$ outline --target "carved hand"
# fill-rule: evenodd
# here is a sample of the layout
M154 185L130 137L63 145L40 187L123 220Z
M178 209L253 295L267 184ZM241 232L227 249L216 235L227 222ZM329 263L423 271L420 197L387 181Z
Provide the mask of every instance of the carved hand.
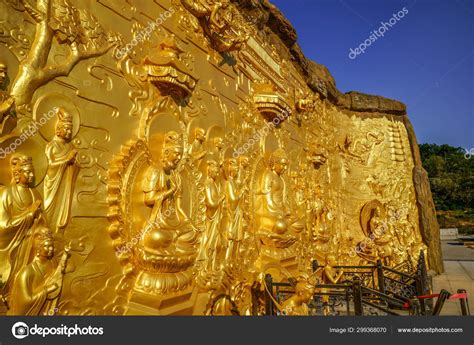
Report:
M30 209L29 213L33 218L37 218L41 213L41 202L40 200L36 200L30 207Z
M78 152L75 150L73 151L71 151L68 158L68 164L72 165L73 164L75 163Z

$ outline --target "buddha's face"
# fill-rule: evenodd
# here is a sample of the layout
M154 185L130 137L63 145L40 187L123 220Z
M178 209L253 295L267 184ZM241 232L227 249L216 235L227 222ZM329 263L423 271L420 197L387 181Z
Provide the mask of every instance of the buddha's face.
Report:
M245 156L240 156L239 159L239 163L242 168L244 168L248 167L249 163L249 158Z
M228 177L232 177L233 178L237 176L239 170L239 166L238 165L237 160L233 159L229 159L227 163L227 173Z
M288 168L288 160L285 158L279 158L281 159L276 159L273 164L273 169L278 175L282 175Z
M165 166L171 169L176 169L182 158L182 151L180 147L174 146L176 147L171 147L166 149L163 161Z
M25 186L33 187L35 182L35 175L33 166L29 164L25 165L22 165L20 169L15 172L15 177L18 184Z
M215 148L220 151L221 150L224 148L224 142L222 138L216 138L215 141Z
M38 253L40 257L51 259L53 257L54 253L54 248L53 241L50 239L49 239L42 242L39 248Z
M335 266L336 264L336 260L334 256L331 255L327 257L327 264L331 266Z
M302 300L307 301L308 301L313 297L314 293L314 287L308 282L299 282L297 286L297 292L302 299Z
M205 131L201 129L197 130L196 129L195 135L195 139L199 141L200 142L204 142L205 138Z
M0 85L1 87L6 79L7 75L7 67L3 64L0 63Z
M216 179L218 177L219 171L218 166L216 164L212 164L208 166L208 176L213 179Z
M63 139L68 142L71 141L73 133L73 127L72 123L67 122L63 122L59 124L58 123L57 131L57 135Z

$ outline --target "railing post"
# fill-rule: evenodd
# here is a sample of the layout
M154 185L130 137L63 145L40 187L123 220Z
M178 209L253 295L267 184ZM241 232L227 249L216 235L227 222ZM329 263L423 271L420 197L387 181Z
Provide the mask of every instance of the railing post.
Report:
M461 298L460 300L460 304L463 317L464 316L468 316L470 315L470 311L468 302L468 298L467 297L465 298ZM458 294L465 293L466 293L466 290L464 289L458 289L457 292Z
M352 287L354 299L354 309L355 315L363 315L362 296L362 291L360 279L359 277L354 277Z
M415 277L416 291L418 296L422 296L426 293L425 292L423 288L422 277L420 269L418 269ZM421 315L427 315L427 313L424 299L421 299L419 300L420 304Z
M266 315L274 315L273 308L273 302L271 297L273 297L266 294L265 305ZM266 274L265 277L265 283L268 289L268 292L273 295L273 287L272 278L271 274Z
M420 303L419 299L415 298L411 298L413 299L410 299L410 312L409 310L410 315L420 315L421 313L420 309L421 309Z
M440 293L436 303L433 309L432 315L440 315L440 313L444 305L445 301L449 298L450 294L447 290L442 289Z
M418 293L420 295L425 295L433 293L431 287L428 277L424 252L425 251L421 250L420 251L417 268L417 272L420 272L420 279L421 287ZM433 309L433 301L434 300L430 299L423 302L423 308L425 311L425 313L429 315Z
M386 292L385 287L385 283L384 278L382 261L380 259L376 261L378 262L377 263L376 267L377 271L377 275L378 285L379 291L385 294Z

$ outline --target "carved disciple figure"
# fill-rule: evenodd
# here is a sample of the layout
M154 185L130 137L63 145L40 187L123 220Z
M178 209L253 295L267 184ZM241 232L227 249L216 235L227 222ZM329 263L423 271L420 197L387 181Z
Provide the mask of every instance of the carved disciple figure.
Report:
M52 141L47 144L46 149L46 155L49 163L44 182L44 202L45 212L50 223L56 232L66 227L70 218L71 209L74 187L78 172L80 168L76 159L78 153L71 142L73 131L73 127L72 116L62 109L57 108L57 112L58 120L56 124L56 134Z
M27 264L31 250L31 242L29 238L37 226L45 224L45 220L41 206L42 204L41 197L37 191L33 189L35 181L34 169L31 158L21 154L14 154L10 161L11 169L13 177L12 186L0 188L0 290L8 290L13 278L20 268Z
M215 271L218 270L218 258L222 244L222 237L220 231L220 224L222 216L221 206L225 196L221 194L221 188L218 181L219 173L220 169L216 161L212 160L207 162L208 166L207 170L208 176L206 183L206 230L204 236L202 254L207 261L207 268Z
M191 159L191 163L195 165L198 169L202 160L206 155L207 153L205 149L204 148L203 144L205 140L205 130L199 127L194 129L194 136L195 138L189 149L189 155Z
M177 170L178 166L181 161L183 154L183 147L179 135L174 131L166 133L162 150L162 166L160 170L155 167L150 168L145 179L145 204L153 209L148 222L152 225L151 229L144 234L141 241L141 245L146 252L153 254L159 255L165 252L172 252L185 254L194 252L194 245L197 241L197 234L189 219L182 208L182 185L181 178Z
M7 315L51 315L55 314L55 307L61 291L63 279L69 251L69 247L66 247L58 265L56 266L53 261L54 253L54 249L52 233L48 228L42 227L38 227L34 237L34 242L35 256L31 263L21 269L15 279L13 286L11 298L11 307Z
M225 146L224 139L220 137L215 137L213 140L214 152L215 158L218 162L221 168L224 162L224 148Z
M288 160L285 152L281 149L277 149L270 157L269 165L262 176L261 185L261 197L257 212L259 219L260 229L280 235L285 234L289 229L299 232L305 228L304 222L295 221L285 200L286 186L283 176L288 167Z
M227 264L236 259L239 254L239 246L244 237L244 230L242 202L245 189L239 189L242 187L238 185L236 179L238 178L239 166L236 159L230 158L225 161L224 166L224 172L225 182L224 187L225 195L225 199L222 223L222 228L228 242L227 245L226 260Z
M14 98L9 95L5 90L4 84L7 77L7 67L4 63L0 62L0 137L9 133L14 128L16 124L16 120L14 117L13 109L14 107Z

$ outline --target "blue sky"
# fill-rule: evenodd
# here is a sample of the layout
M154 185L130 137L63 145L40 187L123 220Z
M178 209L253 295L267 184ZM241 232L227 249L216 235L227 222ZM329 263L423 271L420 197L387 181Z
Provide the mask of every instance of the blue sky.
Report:
M400 100L406 104L420 143L448 144L465 148L474 148L474 0L271 0L286 16L297 30L299 43L307 57L328 67L341 91L346 92L353 90ZM349 58L350 48L355 49L369 37L372 31L378 29L382 22L386 22L405 7L408 13L398 20L383 36L376 39L365 51L354 59Z

